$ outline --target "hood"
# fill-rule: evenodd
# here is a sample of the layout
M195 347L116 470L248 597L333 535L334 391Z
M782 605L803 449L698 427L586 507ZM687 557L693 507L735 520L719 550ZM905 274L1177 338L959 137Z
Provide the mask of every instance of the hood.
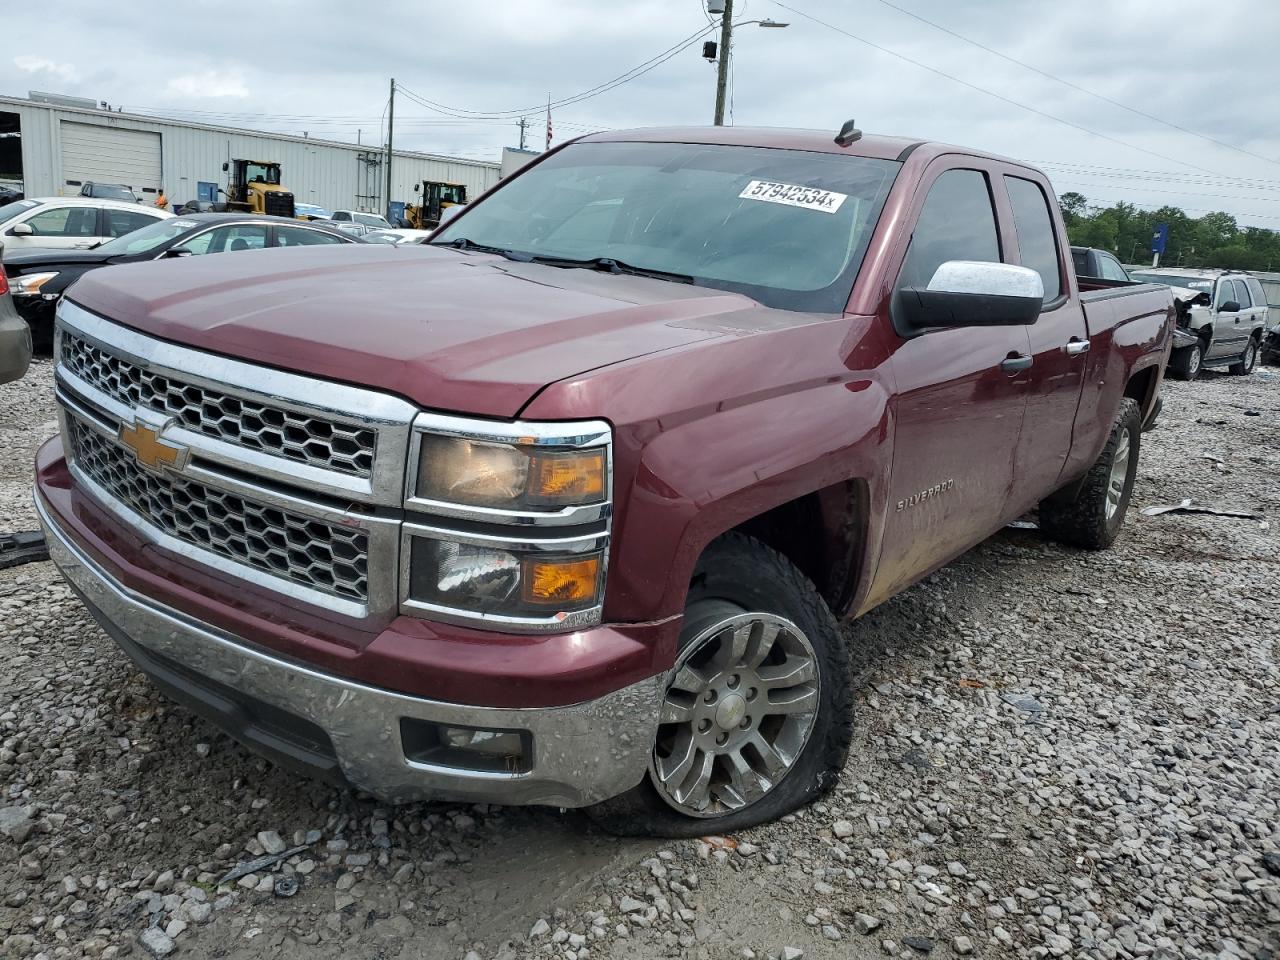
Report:
M16 251L4 255L3 262L7 271L28 273L60 264L93 264L104 263L110 259L110 255L101 253L96 250L87 250L48 248L37 248L20 252Z
M654 279L513 262L500 257L410 245L339 246L232 253L117 266L84 275L70 297L87 309L158 337L252 362L389 391L427 408L504 417L514 416L543 386L585 371L720 336L740 335L802 319L800 315L767 309L745 296Z

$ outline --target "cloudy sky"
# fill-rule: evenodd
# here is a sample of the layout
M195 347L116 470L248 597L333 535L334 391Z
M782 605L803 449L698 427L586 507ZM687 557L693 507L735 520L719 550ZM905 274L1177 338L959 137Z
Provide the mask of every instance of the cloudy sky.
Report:
M1249 224L1280 229L1280 56L1280 4L1270 0L1221 0L1212 6L1191 0L1050 3L1039 0L736 0L736 19L789 21L784 31L741 26L734 43L733 122L739 125L804 126L834 130L851 115L865 131L947 140L1043 164L1060 192L1075 190L1100 203L1174 204L1194 215L1220 208ZM529 145L543 145L546 97L561 100L592 90L675 47L709 25L702 0L491 0L469 3L327 0L272 0L242 8L222 2L132 2L118 6L90 0L54 4L21 4L6 12L0 94L23 96L32 89L84 96L137 111L349 141L380 142L390 76L432 108L404 96L396 104L396 146L491 159L519 139L514 112L529 109ZM700 58L700 40L626 83L552 112L556 142L593 129L711 122L715 68Z

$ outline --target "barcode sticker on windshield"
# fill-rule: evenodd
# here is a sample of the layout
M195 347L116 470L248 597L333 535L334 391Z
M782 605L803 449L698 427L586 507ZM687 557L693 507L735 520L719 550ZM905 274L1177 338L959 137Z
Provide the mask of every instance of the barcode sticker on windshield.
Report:
M833 214L837 212L847 198L846 194L825 190L819 188L756 180L752 180L739 195L740 198L775 203Z

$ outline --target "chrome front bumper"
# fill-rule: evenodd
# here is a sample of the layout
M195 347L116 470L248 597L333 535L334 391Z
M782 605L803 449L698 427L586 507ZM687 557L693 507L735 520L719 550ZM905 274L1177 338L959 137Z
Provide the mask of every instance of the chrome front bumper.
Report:
M574 807L592 804L628 790L644 777L656 733L659 701L659 677L654 677L594 700L566 707L523 709L491 708L430 701L359 684L265 653L215 628L137 594L113 578L62 531L38 494L35 500L53 560L106 631L162 689L220 725L250 747L328 779L341 779L390 803L435 799ZM419 762L407 756L401 733L405 720L483 729L519 730L528 733L532 747L527 769L516 773Z

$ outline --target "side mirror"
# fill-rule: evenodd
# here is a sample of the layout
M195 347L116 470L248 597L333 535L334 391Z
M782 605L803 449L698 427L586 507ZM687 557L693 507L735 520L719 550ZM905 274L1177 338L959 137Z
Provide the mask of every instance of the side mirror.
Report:
M30 236L34 234L34 230L29 223L18 223L8 232L14 236Z
M227 172L229 169L229 164L228 162L224 162L221 168L223 172Z
M164 258L183 258L193 256L193 251L183 246L176 246L171 248L164 253Z
M1241 309L1241 305L1237 301L1229 300L1221 304L1219 308L1219 312L1233 313L1237 312Z
M421 191L421 185L419 184L415 184L413 188L414 192L417 193Z
M911 332L937 327L1027 325L1036 322L1043 307L1044 288L1039 273L1026 267L991 262L947 261L940 265L926 288L908 287L900 289L895 298L895 318Z

